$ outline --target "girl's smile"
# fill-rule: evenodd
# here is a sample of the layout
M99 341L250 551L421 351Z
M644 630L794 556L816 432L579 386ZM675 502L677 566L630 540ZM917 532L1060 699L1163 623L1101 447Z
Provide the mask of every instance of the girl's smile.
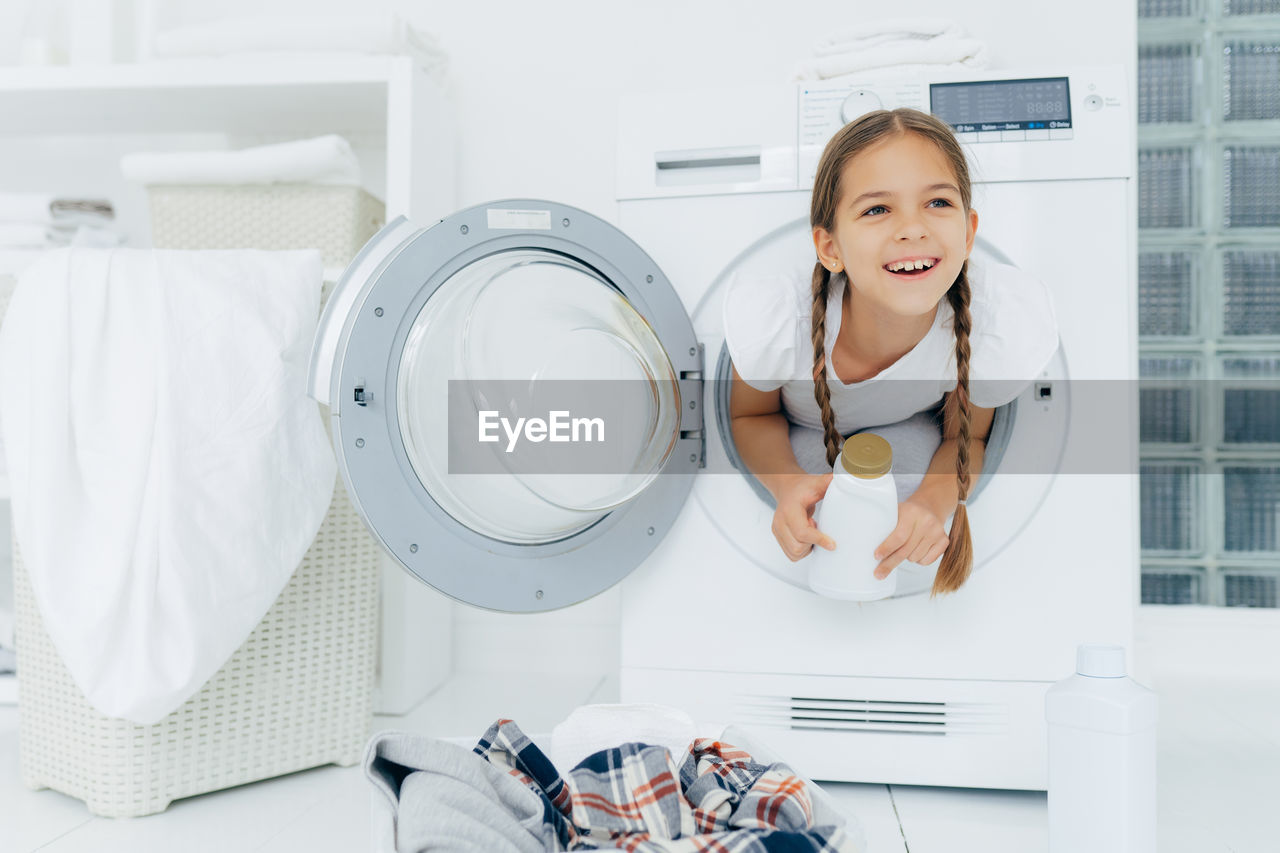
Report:
M918 279L929 275L935 270L940 260L939 258L926 256L922 257L902 258L884 265L885 270L897 276L904 278Z

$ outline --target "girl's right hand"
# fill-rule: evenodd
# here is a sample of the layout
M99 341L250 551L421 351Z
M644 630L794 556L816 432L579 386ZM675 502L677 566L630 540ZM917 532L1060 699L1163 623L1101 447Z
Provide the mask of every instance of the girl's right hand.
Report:
M804 558L816 544L832 551L836 546L835 542L819 530L812 516L815 505L822 499L832 479L832 473L817 475L808 474L789 476L775 495L777 504L772 523L772 531L785 554L794 562Z

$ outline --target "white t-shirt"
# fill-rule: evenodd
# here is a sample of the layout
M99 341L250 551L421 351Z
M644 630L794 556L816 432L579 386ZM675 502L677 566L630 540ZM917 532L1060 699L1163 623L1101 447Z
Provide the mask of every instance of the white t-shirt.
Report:
M812 378L813 351L811 339L811 268L765 275L742 272L729 284L724 309L725 340L738 374L753 387L763 391L781 389L783 407L791 422L820 429L822 425ZM1047 285L1015 267L970 259L968 273L971 290L970 399L977 407L994 408L1012 401L1043 371L1058 347L1057 323ZM824 345L831 404L840 434L898 422L936 405L956 384L955 342L952 310L946 298L941 299L931 328L915 347L871 379L845 384L837 378L830 355L840 329L845 276L837 273L830 282Z

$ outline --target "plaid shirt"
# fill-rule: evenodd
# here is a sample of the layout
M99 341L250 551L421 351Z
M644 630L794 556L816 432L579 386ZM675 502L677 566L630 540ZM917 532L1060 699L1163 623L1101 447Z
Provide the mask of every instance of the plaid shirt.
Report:
M561 850L619 849L641 853L859 853L840 827L813 827L811 802L802 780L783 764L761 765L744 751L712 739L695 740L678 766L664 747L630 743L590 755L564 777L512 721L498 719L483 736L473 751L529 786L544 802L543 820L554 828Z

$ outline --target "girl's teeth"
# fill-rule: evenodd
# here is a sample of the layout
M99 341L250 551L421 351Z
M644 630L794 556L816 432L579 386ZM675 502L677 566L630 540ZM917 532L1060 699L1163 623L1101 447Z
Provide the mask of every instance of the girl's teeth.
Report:
M912 262L899 262L887 267L892 271L905 271L926 269L932 266L931 262L923 260L917 260Z

